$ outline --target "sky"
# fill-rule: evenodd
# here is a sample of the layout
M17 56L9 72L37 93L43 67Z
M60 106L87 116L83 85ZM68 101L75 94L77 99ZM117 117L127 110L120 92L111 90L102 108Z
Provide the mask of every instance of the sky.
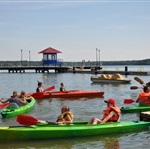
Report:
M51 47L62 52L63 53L58 54L58 59L65 61L95 61L96 59L100 59L100 61L109 61L132 60L141 60L150 58L150 0L145 1L135 0L134 1L128 0L102 0L52 0L0 0L0 61L16 60L17 61L21 59L21 54L23 60L27 60L38 61L43 59L43 55L37 53L47 48Z

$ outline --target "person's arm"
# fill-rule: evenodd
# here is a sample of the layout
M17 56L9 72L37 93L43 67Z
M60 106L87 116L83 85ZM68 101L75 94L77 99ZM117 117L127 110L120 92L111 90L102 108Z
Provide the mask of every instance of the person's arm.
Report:
M26 100L32 99L30 98L34 98L32 96L28 96L24 98L26 98Z
M72 118L67 114L65 118L65 121L59 122L57 123L60 124L72 124Z
M20 102L24 104L26 104L26 99L24 98L20 98Z
M140 93L136 101L137 104L140 100Z
M117 114L113 111L111 111L109 115L104 119L102 120L101 124L102 124L108 121L112 116L116 115Z
M3 103L5 103L9 101L10 99L11 98L4 100L3 101L0 97L0 101Z
M72 119L68 114L65 118L65 122L63 123L68 124L72 124Z
M140 102L139 101L139 98L137 98L136 103Z
M42 86L43 90L45 90L45 88L46 87Z

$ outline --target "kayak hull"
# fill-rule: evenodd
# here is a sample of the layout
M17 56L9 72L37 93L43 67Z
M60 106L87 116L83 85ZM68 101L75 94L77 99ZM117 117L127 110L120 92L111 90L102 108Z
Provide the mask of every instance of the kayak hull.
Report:
M121 107L121 112L124 113L133 113L145 111L149 111L150 110L150 106L132 106L130 107Z
M16 115L27 113L33 109L35 104L35 99L33 98L31 98L29 103L27 105L21 106L18 108L9 108L5 107L1 112L2 117L4 118L8 118L18 116Z
M149 129L150 122L138 121L136 122L117 122L102 124L90 125L86 123L88 122L76 122L72 125L48 125L50 124L42 125L34 125L29 127L23 126L4 127L0 127L0 140L20 140L39 139L51 139L64 138L83 137L88 136L103 135L121 133L133 132L138 131L145 130Z
M121 74L117 73L112 75L110 74L103 74L100 76L91 76L91 81L94 83L129 83L132 81L130 79L124 78Z
M105 92L100 91L88 90L69 90L71 91L62 92L58 91L52 92L47 92L35 93L31 93L30 95L35 98L37 99L39 98L43 99L41 98L67 98L82 97L103 97L104 93Z

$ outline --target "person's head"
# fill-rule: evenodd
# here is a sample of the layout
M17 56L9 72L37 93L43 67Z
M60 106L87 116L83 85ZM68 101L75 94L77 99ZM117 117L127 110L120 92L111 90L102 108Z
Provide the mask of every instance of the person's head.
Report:
M21 91L20 96L20 98L25 97L25 93L26 95L25 91Z
M42 82L38 82L38 87L41 87L42 86Z
M17 91L13 91L13 97L14 97L18 96L18 92Z
M114 106L116 103L114 99L112 98L109 99L104 101L105 102L106 102L108 106Z
M145 92L149 92L149 87L148 86L144 86L143 91Z
M21 91L20 95L25 95L26 94L25 91Z
M71 111L70 110L69 106L66 105L62 107L61 110L62 113L67 112Z
M62 81L60 85L63 86L64 86L64 83Z

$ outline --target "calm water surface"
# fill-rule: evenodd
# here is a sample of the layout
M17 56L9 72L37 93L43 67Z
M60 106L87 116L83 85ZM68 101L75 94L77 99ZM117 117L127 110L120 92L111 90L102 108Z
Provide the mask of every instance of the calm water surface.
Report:
M123 76L132 80L131 84L122 84L118 85L106 84L93 84L90 80L91 74L80 74L64 73L58 74L52 73L38 74L34 73L16 74L0 73L0 80L1 84L0 88L1 92L1 97L6 98L11 95L13 90L17 90L19 92L23 90L27 92L34 92L37 86L37 80L42 81L45 87L48 87L55 84L55 90L59 90L60 82L64 82L67 90L68 89L100 90L105 92L104 98L93 98L67 99L43 99L37 100L35 107L28 115L31 115L39 119L44 120L55 121L60 112L61 107L66 104L70 106L71 110L74 114L74 120L77 121L87 120L88 121L94 116L101 117L106 106L104 101L111 97L112 98L116 99L117 104L119 107L136 105L136 103L129 105L124 105L123 103L124 99L136 99L138 94L141 89L134 90L130 90L130 86L134 85L141 87L139 83L134 80L134 76ZM70 139L48 140L35 141L31 140L29 141L25 141L5 142L1 141L0 148L5 149L52 149L114 149L126 149L130 148L145 149L149 149L150 141L150 131L141 131L143 132L138 132L122 134L117 134L102 136L86 137ZM18 125L15 118L4 119L0 118L0 126L13 125ZM125 114L121 116L121 121L130 121L139 119L137 114ZM137 76L146 82L150 81L150 76ZM45 80L44 76L48 77Z

